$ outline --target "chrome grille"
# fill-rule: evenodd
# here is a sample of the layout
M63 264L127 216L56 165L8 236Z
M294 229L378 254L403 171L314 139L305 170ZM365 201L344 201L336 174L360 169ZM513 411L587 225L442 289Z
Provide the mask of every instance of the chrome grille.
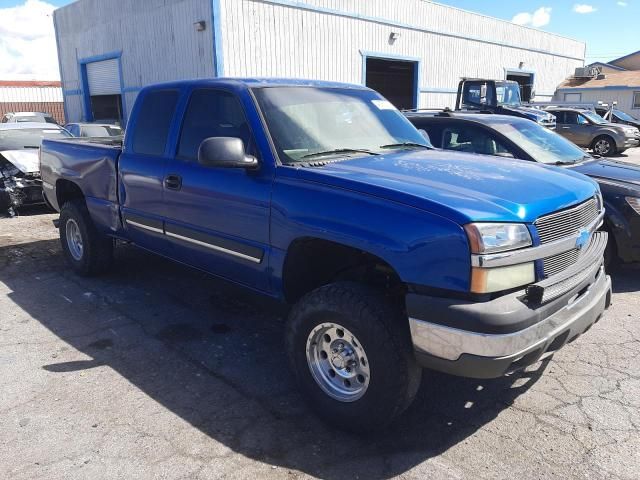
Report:
M578 232L581 228L585 228L595 221L599 214L597 199L594 197L577 206L541 217L534 222L542 245L571 235Z
M563 271L576 263L579 258L581 250L574 249L543 259L543 269L544 277L547 278Z

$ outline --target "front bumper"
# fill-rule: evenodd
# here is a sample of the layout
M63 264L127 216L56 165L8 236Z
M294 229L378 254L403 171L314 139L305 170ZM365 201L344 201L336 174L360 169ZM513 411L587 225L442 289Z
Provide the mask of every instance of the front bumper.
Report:
M640 143L640 139L636 137L626 137L622 146L625 149L637 147Z
M605 274L601 255L598 261L592 264L587 271L581 269L582 279L565 292L547 303L533 304L526 302L527 292L523 290L500 297L488 302L475 303L414 294L407 295L407 308L416 359L422 366L457 375L476 378L494 378L527 366L554 352L586 331L599 319L611 302L611 279ZM430 322L428 318L439 319Z

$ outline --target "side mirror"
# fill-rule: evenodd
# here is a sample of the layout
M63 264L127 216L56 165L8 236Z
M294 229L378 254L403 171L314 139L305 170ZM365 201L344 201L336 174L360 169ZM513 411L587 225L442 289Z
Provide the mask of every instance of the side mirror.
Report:
M482 84L480 88L480 103L485 104L487 100L487 84Z
M241 139L232 137L209 137L202 141L198 150L198 163L204 166L222 168L238 168L253 169L258 167L258 162L256 158L245 153L244 145Z

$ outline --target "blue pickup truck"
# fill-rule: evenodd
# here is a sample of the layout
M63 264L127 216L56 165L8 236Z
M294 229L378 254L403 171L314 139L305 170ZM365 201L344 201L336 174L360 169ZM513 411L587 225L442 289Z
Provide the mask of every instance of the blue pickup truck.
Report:
M580 335L599 319L610 303L611 283L602 266L607 233L597 231L605 212L597 184L583 175L546 166L502 158L477 160L474 155L436 150L391 104L375 92L362 86L298 80L218 79L167 83L142 89L133 108L123 146L46 139L41 146L41 171L46 199L59 212L60 243L71 267L81 275L97 274L110 266L115 239L123 239L150 251L292 304L284 338L291 368L302 391L321 416L344 429L365 430L386 426L411 403L421 381L421 366L477 379L497 377L539 361Z

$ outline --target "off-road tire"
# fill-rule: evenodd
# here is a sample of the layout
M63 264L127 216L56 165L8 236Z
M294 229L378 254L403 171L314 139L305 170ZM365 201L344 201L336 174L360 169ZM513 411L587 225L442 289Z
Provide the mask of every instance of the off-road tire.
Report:
M289 316L286 334L286 346L291 368L301 391L312 407L323 420L341 429L359 433L381 429L388 425L411 404L419 388L422 373L414 358L407 319L400 306L386 298L383 291L350 282L338 282L321 287L304 296L293 308ZM337 323L352 332L366 352L370 371L369 385L362 397L354 401L347 402L336 400L323 391L312 375L307 358L307 341L313 329L326 322Z
M98 232L90 216L84 201L80 200L74 200L65 203L62 207L60 214L59 231L61 246L66 259L76 273L83 276L90 276L102 273L111 266L113 259L113 239ZM74 258L71 252L67 232L67 225L69 221L74 221L78 228L82 241L82 253L80 258Z

